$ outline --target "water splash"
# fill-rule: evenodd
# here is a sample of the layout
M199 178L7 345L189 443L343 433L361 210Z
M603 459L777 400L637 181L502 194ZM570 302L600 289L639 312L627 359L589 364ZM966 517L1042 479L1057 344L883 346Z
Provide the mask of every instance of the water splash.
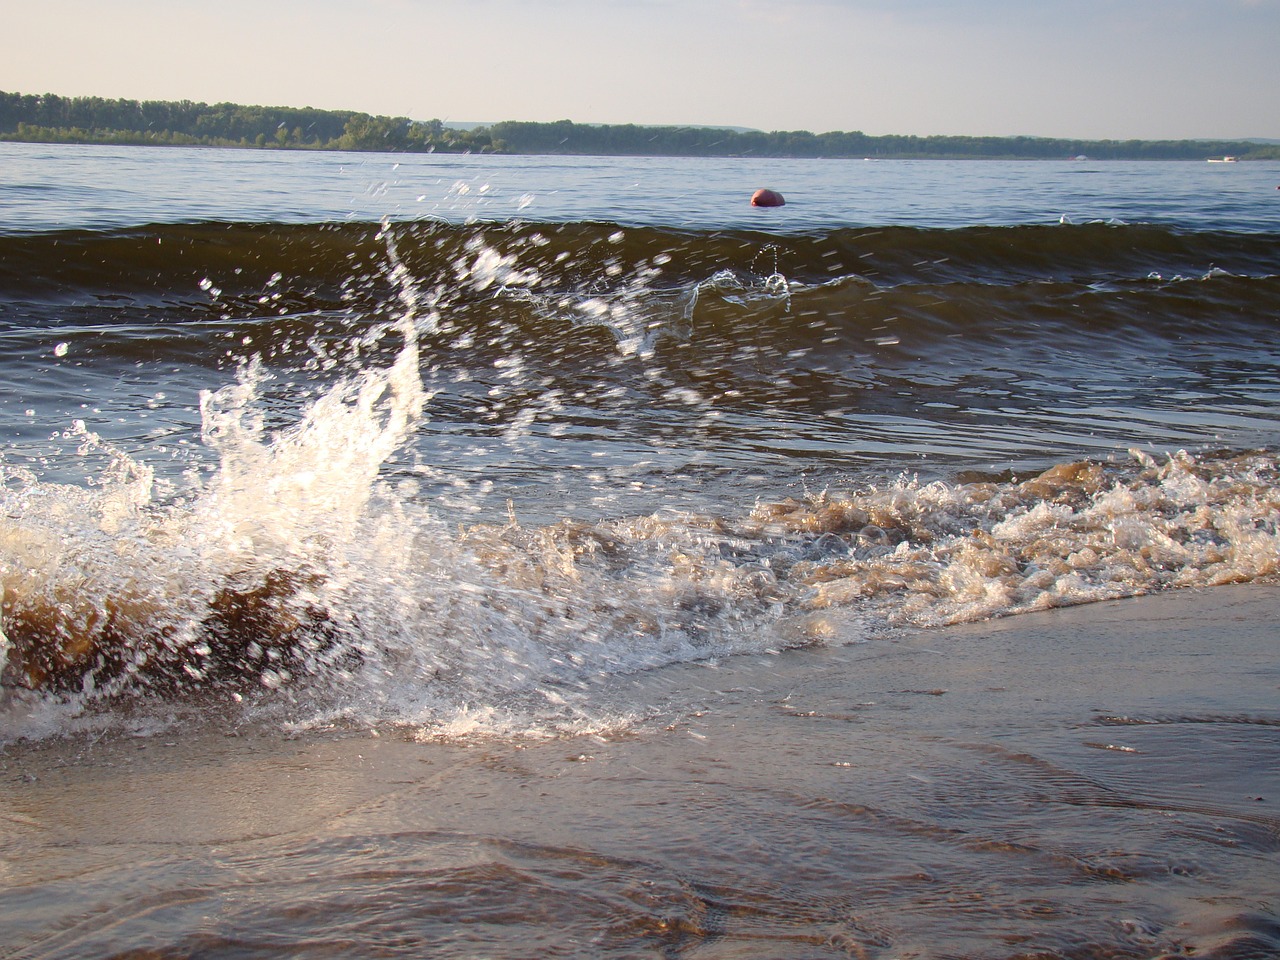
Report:
M0 523L3 675L9 697L60 696L73 711L90 711L123 701L228 696L270 710L309 701L299 716L414 719L426 723L508 709L533 697L532 714L582 715L569 696L591 678L769 644L742 627L766 611L769 603L728 605L743 592L722 576L692 585L664 561L680 524L658 524L644 536L588 527L469 529L451 535L444 521L381 477L387 463L423 423L430 398L422 383L421 335L439 331L443 285L426 297L397 254L393 231L384 228L389 276L399 300L395 318L363 333L345 374L284 428L269 430L265 391L273 376L259 356L242 363L235 383L200 394L201 440L218 462L207 480L191 474L186 490L156 490L150 469L76 424L81 456L105 456L110 464L85 487L52 484L13 470L4 477L5 517ZM538 279L485 248L473 245L454 282L472 286L535 284ZM388 365L356 360L393 341L399 343ZM516 382L525 378L518 354L503 361Z

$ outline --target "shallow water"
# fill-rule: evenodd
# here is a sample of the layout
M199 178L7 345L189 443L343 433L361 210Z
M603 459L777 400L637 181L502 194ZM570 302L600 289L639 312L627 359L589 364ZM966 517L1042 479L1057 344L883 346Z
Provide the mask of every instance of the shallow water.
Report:
M313 733L286 740L270 729L192 730L94 743L79 739L0 751L0 801L5 812L0 938L24 956L324 956L665 957L1268 958L1280 948L1277 920L1280 770L1273 628L1276 588L1251 586L1062 610L900 637L896 642L822 648L668 668L614 683L611 697L636 711L630 729L605 735L523 741Z

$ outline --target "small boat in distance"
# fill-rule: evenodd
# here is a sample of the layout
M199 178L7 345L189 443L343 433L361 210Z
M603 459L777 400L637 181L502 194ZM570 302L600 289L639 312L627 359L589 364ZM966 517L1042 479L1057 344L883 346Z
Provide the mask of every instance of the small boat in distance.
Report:
M1239 158L1235 156L1224 156L1220 158L1209 158L1207 162L1212 163L1231 163L1238 162Z

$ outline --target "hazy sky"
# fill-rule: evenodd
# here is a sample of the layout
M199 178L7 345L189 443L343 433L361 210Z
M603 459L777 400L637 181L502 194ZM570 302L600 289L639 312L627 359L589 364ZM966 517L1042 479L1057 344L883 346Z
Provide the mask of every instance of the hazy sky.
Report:
M861 130L866 133L1024 135L1102 138L1280 137L1280 0L219 0L0 0L0 31L6 36L0 91L338 108L445 121L556 120L611 123L740 125L769 130Z

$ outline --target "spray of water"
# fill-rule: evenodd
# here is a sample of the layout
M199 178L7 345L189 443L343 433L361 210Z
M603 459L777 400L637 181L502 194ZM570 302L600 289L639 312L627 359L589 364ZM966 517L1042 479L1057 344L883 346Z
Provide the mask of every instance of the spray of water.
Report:
M568 524L548 528L478 527L454 531L425 504L406 498L380 477L386 464L424 422L430 398L422 385L421 337L437 332L448 293L443 285L426 295L399 259L392 229L384 228L389 276L399 301L394 318L362 334L364 350L397 343L389 364L358 363L282 429L268 430L263 391L273 375L259 357L243 363L235 383L201 394L202 441L217 456L216 470L177 497L157 498L150 470L77 424L82 453L108 457L109 467L84 487L51 484L18 470L5 475L5 518L0 528L4 678L9 689L56 693L73 711L85 711L139 697L226 696L289 715L291 722L340 717L433 724L551 715L589 724L573 695L595 679L654 665L769 644L739 627L769 611L771 600L736 604L750 593L724 574L689 581L666 558L672 550L701 552L700 533L672 535L678 524L650 523L631 530ZM474 249L455 268L455 282L509 291L536 281L488 249ZM638 320L633 338L624 302L613 309L622 354L647 332ZM518 379L522 365L514 354L505 361Z

